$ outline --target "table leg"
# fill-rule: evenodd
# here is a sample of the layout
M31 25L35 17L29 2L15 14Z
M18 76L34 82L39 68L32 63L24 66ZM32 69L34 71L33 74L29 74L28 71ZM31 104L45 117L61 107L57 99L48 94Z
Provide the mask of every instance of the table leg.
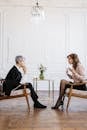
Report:
M49 81L49 98L50 96L50 79Z
M36 93L37 91L37 77L36 79Z
M52 81L52 89L53 93L52 91L53 99L53 103L54 101L54 81Z
M35 87L35 79L33 79L33 87Z

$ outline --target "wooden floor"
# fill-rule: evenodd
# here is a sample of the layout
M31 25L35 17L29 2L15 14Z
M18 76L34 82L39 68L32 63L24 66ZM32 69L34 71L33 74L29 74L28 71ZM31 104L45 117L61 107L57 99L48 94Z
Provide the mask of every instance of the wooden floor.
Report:
M39 98L42 103L48 106L47 109L42 110L40 109L34 109L33 107L33 103L30 97L29 101L30 99L30 107L31 105L30 113L28 113L28 111L26 103L24 98L14 99L7 100L1 101L0 102L0 130L87 130L87 100L85 99L72 98L70 106L68 112L65 111L65 109L64 107L64 111L58 110L52 110L51 107L56 101L56 100L58 96L58 92L57 91L55 92L54 101L52 96L51 94L49 99L48 92L43 91L39 91L41 92L38 92ZM66 97L65 103L65 107L66 107L67 98Z

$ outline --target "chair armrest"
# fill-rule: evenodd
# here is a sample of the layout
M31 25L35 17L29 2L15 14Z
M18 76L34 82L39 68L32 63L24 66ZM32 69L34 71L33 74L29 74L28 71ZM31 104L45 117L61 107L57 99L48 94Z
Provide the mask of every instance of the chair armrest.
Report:
M85 84L87 84L87 81L82 82L78 83L79 82L75 83L69 83L69 85L73 86L71 85L77 86Z
M25 88L22 89L26 89L26 84L21 84L16 87L17 88L12 89L12 91L16 91L17 90L22 86Z
M83 81L85 82L77 83L79 82L75 83L70 83L68 84L72 86L68 89L70 89L68 93L69 93L70 96L72 94L73 86L77 86L85 84L87 84L87 81Z

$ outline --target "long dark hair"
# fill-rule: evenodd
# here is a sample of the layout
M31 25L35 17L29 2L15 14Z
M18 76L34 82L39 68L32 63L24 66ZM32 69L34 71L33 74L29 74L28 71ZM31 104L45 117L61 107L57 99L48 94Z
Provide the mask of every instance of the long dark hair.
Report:
M71 54L70 53L67 57L67 58L71 57L73 61L73 62L72 65L73 63L73 68L76 70L78 62L79 64L80 62L78 55L74 53Z

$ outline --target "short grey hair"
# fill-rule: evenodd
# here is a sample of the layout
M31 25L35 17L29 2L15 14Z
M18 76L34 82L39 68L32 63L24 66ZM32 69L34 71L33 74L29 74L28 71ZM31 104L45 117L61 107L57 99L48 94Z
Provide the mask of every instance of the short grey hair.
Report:
M24 57L21 55L19 55L15 57L15 61L18 65L19 62L24 60Z

